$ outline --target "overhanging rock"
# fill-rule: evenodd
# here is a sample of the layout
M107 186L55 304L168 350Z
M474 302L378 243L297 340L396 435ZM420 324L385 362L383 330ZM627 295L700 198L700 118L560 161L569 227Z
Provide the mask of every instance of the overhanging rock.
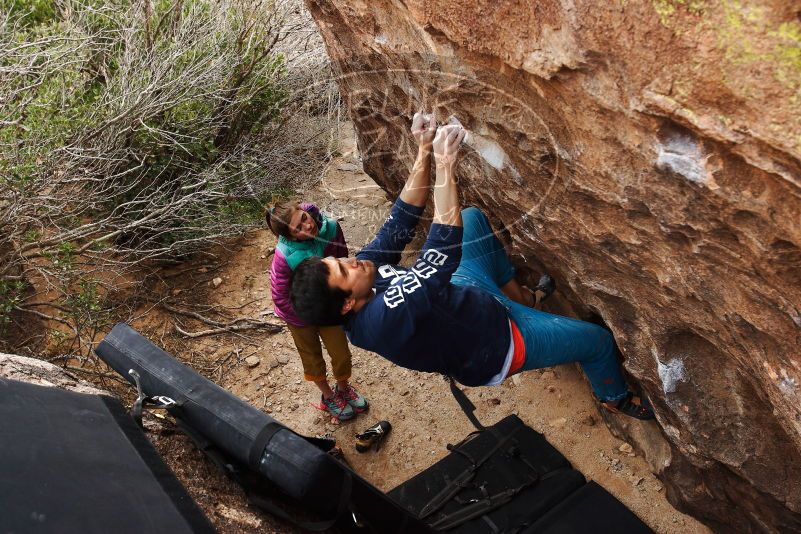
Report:
M600 316L614 332L626 359L625 367L652 398L669 451L640 442L640 447L662 459L661 474L672 502L715 528L743 531L801 531L801 139L801 66L797 54L801 29L796 6L777 0L758 2L572 2L549 0L530 2L306 0L326 42L339 84L356 127L365 170L393 195L408 175L415 151L408 129L413 112L432 109L443 123L452 114L474 133L474 141L458 168L465 202L485 208L523 265L555 274L565 301L581 314Z

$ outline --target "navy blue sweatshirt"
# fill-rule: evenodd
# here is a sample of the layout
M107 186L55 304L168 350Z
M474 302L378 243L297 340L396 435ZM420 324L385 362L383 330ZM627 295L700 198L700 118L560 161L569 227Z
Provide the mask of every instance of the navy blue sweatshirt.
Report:
M411 270L398 266L403 249L414 238L414 230L424 209L398 200L374 240L357 253L356 259L373 261L377 269L374 285L376 294L366 305L347 320L345 330L352 344L372 351L405 368L449 375L462 384L469 386L485 385L501 371L511 342L508 316L504 307L489 293L478 288L453 285L450 280L461 259L462 227L433 223L421 253Z

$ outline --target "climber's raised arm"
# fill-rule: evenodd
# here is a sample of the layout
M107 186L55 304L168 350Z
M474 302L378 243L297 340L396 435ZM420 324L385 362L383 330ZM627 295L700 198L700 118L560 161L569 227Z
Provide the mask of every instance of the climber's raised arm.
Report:
M455 173L457 157L460 145L466 134L465 130L459 125L447 125L439 128L432 144L436 165L436 178L434 190L434 215L433 222L453 226L462 226L461 211Z
M415 162L408 178L399 196L400 200L417 207L424 207L428 199L430 184L430 175L432 144L437 128L434 116L430 114L416 113L413 118L411 132L418 144L418 150Z

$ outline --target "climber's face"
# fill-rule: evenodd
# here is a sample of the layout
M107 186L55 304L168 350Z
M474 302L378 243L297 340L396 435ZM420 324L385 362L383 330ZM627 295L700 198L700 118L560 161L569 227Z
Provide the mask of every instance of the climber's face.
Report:
M323 259L329 269L328 282L330 287L337 288L349 293L349 297L345 301L342 312L343 314L353 311L358 311L373 295L372 289L376 274L376 267L371 261L352 258L338 258L328 257Z

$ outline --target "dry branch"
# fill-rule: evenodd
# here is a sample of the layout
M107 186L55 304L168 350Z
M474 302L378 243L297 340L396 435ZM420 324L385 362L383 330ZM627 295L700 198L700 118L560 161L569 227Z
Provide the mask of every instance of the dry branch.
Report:
M283 325L250 319L246 324L232 324L217 328L194 332L188 332L182 329L177 325L173 326L176 332L188 338L196 338L204 336L238 332L256 329L266 329L271 333L276 333L284 329Z

